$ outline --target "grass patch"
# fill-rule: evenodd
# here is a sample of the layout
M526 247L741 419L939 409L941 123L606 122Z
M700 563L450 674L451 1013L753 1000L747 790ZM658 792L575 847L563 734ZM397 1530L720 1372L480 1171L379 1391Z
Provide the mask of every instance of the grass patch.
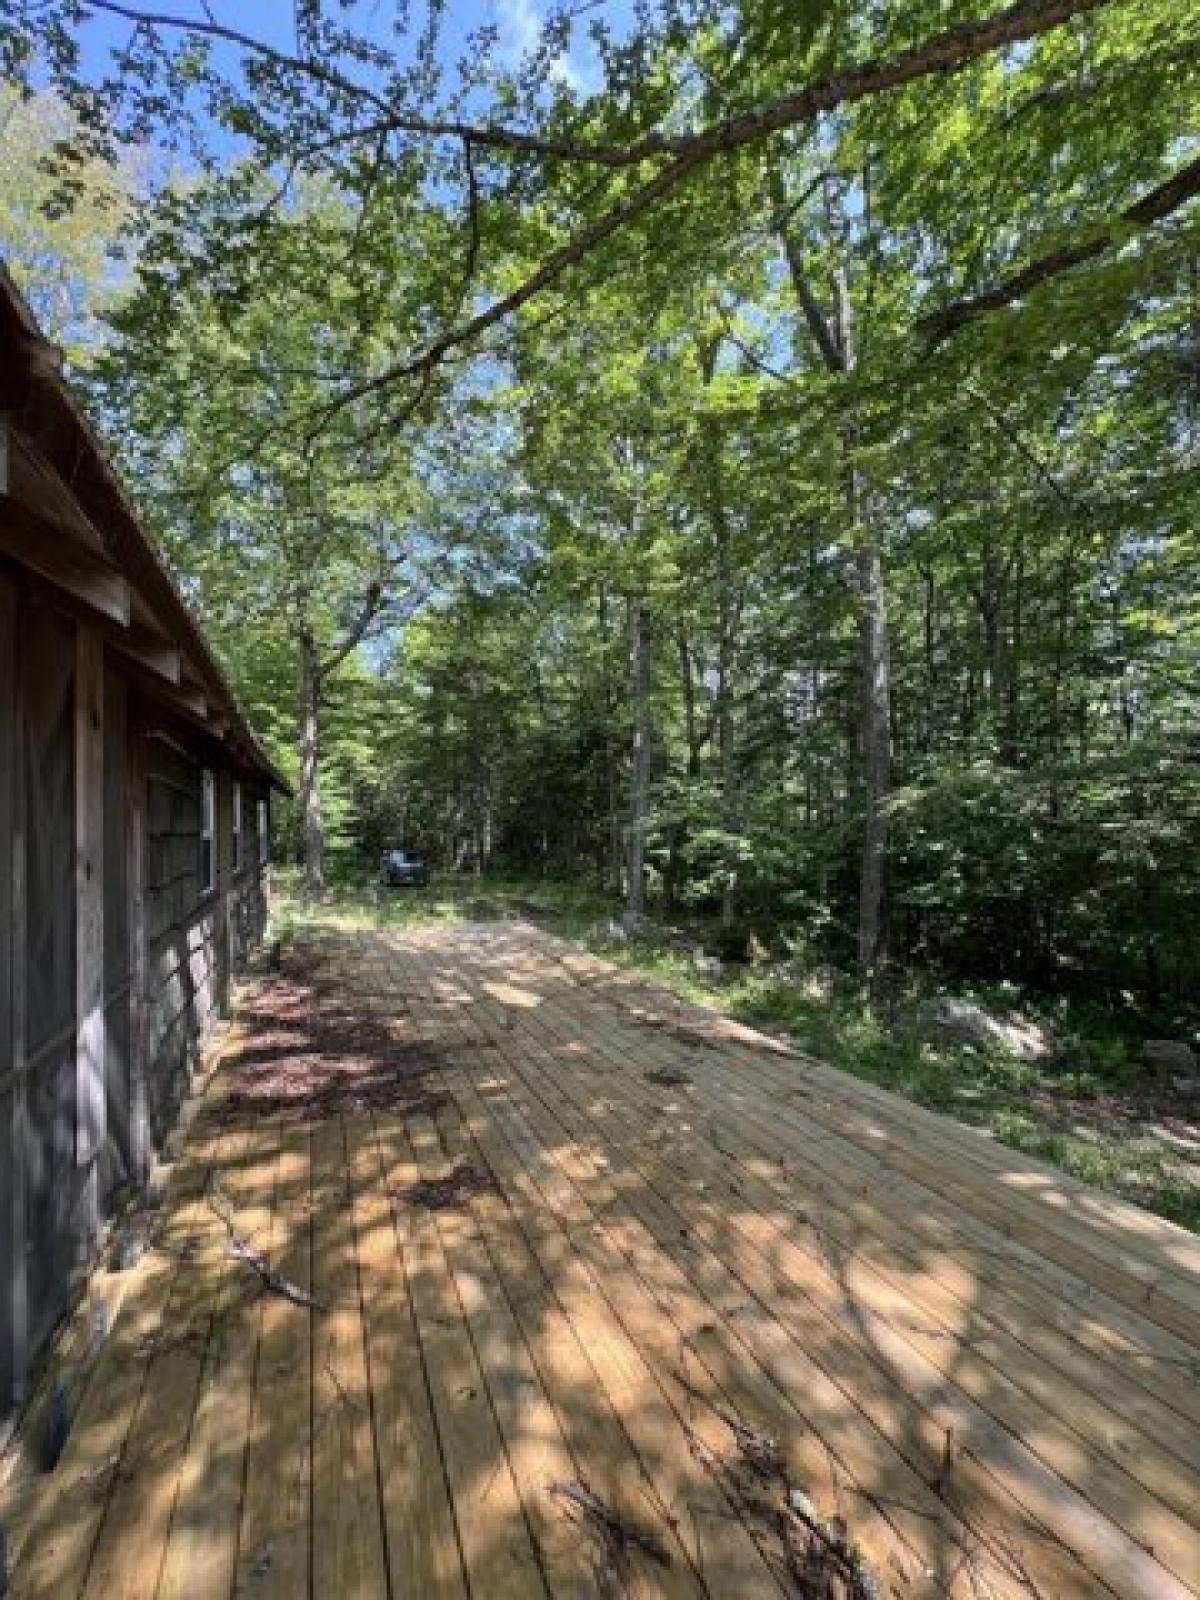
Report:
M299 873L293 869L276 869L272 924L275 935L286 938L305 929L386 930L408 926L524 918L538 922L567 938L584 939L594 932L596 924L614 915L614 901L592 890L575 885L533 881L436 876L426 888L391 888L368 876L350 876L331 885L317 901L303 899Z

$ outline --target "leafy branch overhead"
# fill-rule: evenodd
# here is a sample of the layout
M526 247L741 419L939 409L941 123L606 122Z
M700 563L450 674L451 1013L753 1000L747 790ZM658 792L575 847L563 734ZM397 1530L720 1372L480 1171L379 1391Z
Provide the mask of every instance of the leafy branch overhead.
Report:
M89 82L69 41L74 8L63 0L18 0L0 33L12 61L50 60L76 104L89 106L97 140L111 127L129 138L181 140L206 120L223 127L262 170L274 172L272 199L260 187L209 227L178 195L168 207L169 229L190 236L196 265L227 278L298 182L332 181L362 208L364 245L373 214L401 193L423 193L449 212L458 193L459 292L427 305L412 334L358 376L331 382L307 423L311 434L348 406L402 389L405 397L393 423L420 409L436 371L538 299L585 290L612 267L605 246L673 205L702 174L739 156L752 155L882 96L965 72L990 57L1018 64L1042 40L1051 56L1066 38L1082 41L1101 13L1121 14L1120 0L1027 0L942 26L940 7L913 7L870 28L797 20L795 61L778 47L753 59L756 28L772 9L748 6L732 27L702 0L648 8L635 41L607 42L602 64L624 91L551 92L503 69L484 66L445 87L436 64L436 15L419 38L386 41L325 16L320 6L299 7L295 48L229 23L207 8L184 14L110 0L90 0L84 11L131 30L113 72ZM1082 240L1022 261L1019 241L1014 268L922 315L918 331L937 343L960 327L1104 253L1120 230L1159 223L1195 195L1194 168L1185 167L1107 215L1093 213ZM707 45L699 88L683 37L685 28ZM566 11L546 19L543 42L572 23ZM227 201L235 199L237 180L225 175ZM746 181L734 165L729 182ZM525 217L513 226L517 200Z

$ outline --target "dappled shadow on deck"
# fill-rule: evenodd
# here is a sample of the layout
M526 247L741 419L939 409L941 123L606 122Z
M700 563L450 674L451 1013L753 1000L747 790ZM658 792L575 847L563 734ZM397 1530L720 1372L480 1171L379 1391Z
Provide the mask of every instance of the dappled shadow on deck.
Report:
M840 1593L1184 1596L1199 1591L1200 1391L1196 1241L1011 1153L663 995L524 926L503 925L314 939L243 998L241 1057L216 1085L56 1472L21 1530L16 1594L420 1596L759 1595Z

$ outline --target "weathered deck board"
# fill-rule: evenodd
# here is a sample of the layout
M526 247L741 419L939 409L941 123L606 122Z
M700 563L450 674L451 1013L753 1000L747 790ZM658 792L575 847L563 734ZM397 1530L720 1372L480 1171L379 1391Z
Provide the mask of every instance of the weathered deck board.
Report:
M246 1451L243 1504L239 1529L235 1592L284 1599L309 1592L310 1536L313 1408L310 1313L279 1294L262 1294L255 1387ZM311 1177L309 1129L297 1127L284 1129L276 1174L269 1260L300 1291L308 1291L311 1275Z
M701 1308L697 1322L679 1329L686 1336L697 1326L706 1336L694 1350L708 1374L705 1386L736 1383L747 1361L757 1360L767 1374L784 1374L788 1391L805 1397L807 1423L836 1457L849 1481L837 1485L840 1494L918 1510L909 1530L926 1567L941 1574L962 1573L964 1590L978 1583L989 1554L996 1569L983 1574L998 1592L1005 1592L1009 1549L1023 1549L1028 1563L1057 1594L1092 1594L1096 1583L1074 1563L1067 1564L1039 1525L1015 1514L995 1492L986 1497L987 1521L956 1505L984 1548L966 1571L964 1557L974 1543L969 1526L957 1527L924 1488L921 1473L908 1470L888 1442L902 1412L886 1381L835 1326L823 1326L807 1313L802 1279L768 1274L727 1237L708 1238L709 1254L697 1255L695 1242L702 1232L647 1181L617 1186L607 1175L616 1167L616 1147L606 1148L595 1127L569 1111L571 1068L558 1063L554 1072L555 1090L545 1101L528 1081L520 1095L509 1088L508 1097L603 1222L603 1232L674 1318L691 1298ZM935 1431L916 1462L930 1478L939 1471L944 1432ZM652 1344L658 1331L654 1318L635 1327L640 1344ZM954 1502L962 1502L968 1471L957 1463ZM560 1188L551 1197L555 1210L567 1210L570 1200ZM743 1419L758 1422L762 1414L739 1406ZM738 1348L724 1338L724 1327L736 1328ZM617 1270L611 1260L600 1264L606 1281ZM823 1361L812 1362L806 1352L821 1347ZM601 1104L608 1103L608 1084L600 1084ZM510 1057L508 1064L523 1075L525 1069ZM661 1357L669 1365L672 1351L667 1345ZM634 1129L629 1146L642 1141ZM586 1236L579 1248L593 1248Z
M687 1563L710 1582L735 1573L742 1594L778 1594L778 1583L761 1564L748 1532L738 1525L735 1509L716 1488L686 1446L686 1439L643 1350L605 1304L603 1287L585 1267L585 1251L574 1251L572 1239L544 1225L541 1195L526 1186L523 1172L497 1158L494 1143L485 1151L477 1144L483 1171L496 1178L499 1191L525 1202L514 1210L558 1303L593 1359L594 1381L574 1397L575 1412L604 1418L604 1399L615 1409L626 1435L613 1459L598 1461L589 1454L580 1456L580 1477L595 1490L614 1472L628 1474L631 1451L649 1481L649 1491L640 1507L609 1487L604 1503L623 1510L634 1528L646 1523L647 1504L652 1510L651 1526L665 1545L671 1534L681 1544ZM668 1578L675 1564L658 1571L634 1551L625 1583L630 1592L670 1592L677 1581L692 1586L684 1573ZM462 1020L433 1013L418 998L411 1007L438 1040L462 1038ZM470 1147L454 1138L452 1126L446 1143L470 1160ZM636 1300L636 1290L622 1284L621 1299L626 1306ZM700 1419L695 1431L702 1436L711 1419ZM489 1133L486 1113L476 1135Z
M394 1595L437 1594L452 1600L466 1600L465 1577L424 1362L422 1344L409 1294L403 1253L397 1238L391 1198L386 1188L374 1128L368 1116L348 1119L348 1152L381 1499L391 1590Z
M353 1205L353 1185L342 1128L334 1118L316 1128L313 1137L312 1291L319 1303L312 1320L312 1486L311 1509L312 1593L332 1595L386 1593L386 1560L362 1310Z
M808 1058L781 1063L770 1048L748 1059L738 1052L689 1051L661 1031L648 1032L624 1016L608 1029L592 983L583 994L572 995L569 1009L576 1029L584 1022L589 1035L614 1041L632 1066L685 1065L737 1122L738 1132L757 1131L756 1152L810 1186L828 1178L838 1212L860 1199L869 1203L862 1235L887 1242L888 1253L923 1251L941 1279L951 1281L964 1263L963 1298L992 1311L1000 1298L1010 1299L1022 1335L1035 1340L1046 1327L1060 1330L1075 1348L1063 1357L1079 1373L1090 1373L1096 1361L1113 1363L1101 1373L1104 1400L1136 1370L1140 1384L1194 1424L1200 1421L1200 1394L1193 1341L1178 1338L1039 1253L1009 1221L994 1227L979 1218L985 1194L975 1208L946 1200L936 1189L937 1169L959 1150L973 1156L977 1144L991 1152L989 1141L947 1122L946 1138L955 1146L942 1160L911 1174L882 1158L877 1148L863 1150L848 1133L861 1094L878 1106L883 1091L814 1066ZM1179 1237L1178 1252L1192 1247L1192 1237L1148 1215L1146 1220ZM1146 1427L1151 1436L1160 1438L1168 1416L1160 1408ZM1061 1176L1062 1187L1070 1196L1102 1199ZM813 1087L814 1070L837 1087L837 1093L818 1094ZM1195 1428L1187 1427L1184 1459L1194 1459ZM641 1004L638 1016L662 1018L666 1013ZM944 1122L901 1102L900 1111ZM612 986L624 993L628 981L620 976ZM978 1270L985 1259L992 1263L987 1274ZM1012 1157L1020 1172L1025 1158Z
M431 1212L405 1199L420 1180L420 1170L404 1126L390 1121L381 1135L386 1175L401 1229L412 1299L421 1336L443 1460L449 1480L459 1538L471 1593L494 1595L500 1600L546 1595L547 1589L495 1412Z
M88 1382L60 1468L42 1479L19 1529L18 1600L98 1595L167 1600L253 1595L571 1597L588 1593L724 1599L799 1593L778 1530L790 1486L842 1518L886 1593L1171 1600L1200 1597L1200 1243L1182 1231L633 978L520 924L323 937L313 949L348 1010L382 1022L398 1075L420 1062L422 1094L408 1113L384 1099L309 1114L201 1118L188 1144L162 1216L161 1248L133 1270L109 1344ZM617 1550L559 1491L583 1481L622 1529L654 1545ZM290 1282L292 1298L228 1252L230 1228ZM788 1476L752 1478L745 1441L776 1441ZM441 1207L424 1199L464 1163L478 1180ZM656 1068L686 1075L676 1085L647 1078Z
M226 1271L225 1230L203 1194L187 1209L188 1223L177 1244L184 1260L161 1327L143 1351L148 1372L112 1484L99 1537L89 1565L85 1594L97 1600L137 1600L138 1596L157 1592L186 1457L193 1418L197 1410L222 1283ZM216 1167L237 1167L253 1133L239 1129L218 1140Z

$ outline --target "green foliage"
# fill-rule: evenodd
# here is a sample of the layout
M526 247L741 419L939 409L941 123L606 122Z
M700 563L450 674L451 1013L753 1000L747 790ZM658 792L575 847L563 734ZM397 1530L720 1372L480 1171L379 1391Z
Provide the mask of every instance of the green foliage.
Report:
M882 919L898 969L1092 1000L1141 1028L1195 1028L1200 821L1195 735L1200 639L1196 500L1200 454L1200 232L1195 193L1200 80L1194 9L1160 0L1116 0L1013 46L731 146L722 120L759 115L818 78L919 47L943 27L995 14L986 4L648 0L621 26L555 7L520 60L483 29L450 71L444 6L372 33L355 7L305 5L298 54L209 37L205 25L144 27L102 83L90 68L73 3L18 0L0 27L0 53L19 79L52 78L71 110L77 173L110 174L112 149L160 139L175 158L142 222L136 290L121 309L95 396L164 543L261 722L298 776L305 650L328 664L321 709L326 822L339 867L397 840L423 847L436 862L618 893L642 842L653 914L718 919L728 933L850 967L861 937L864 837L883 835ZM806 1022L821 1050L938 1104L960 1088L1016 1099L1046 1087L893 1048L875 1013L851 1001ZM712 148L675 183L660 143L712 129ZM1147 218L1144 200L1174 186L1174 199Z
M76 154L67 184L62 164L76 148L80 135L79 119L63 99L49 90L28 95L0 80L0 257L16 277L49 337L62 345L74 366L86 365L97 341L98 317L118 299L127 279L128 255L134 246L128 232L140 186L140 162L132 155L113 161Z

